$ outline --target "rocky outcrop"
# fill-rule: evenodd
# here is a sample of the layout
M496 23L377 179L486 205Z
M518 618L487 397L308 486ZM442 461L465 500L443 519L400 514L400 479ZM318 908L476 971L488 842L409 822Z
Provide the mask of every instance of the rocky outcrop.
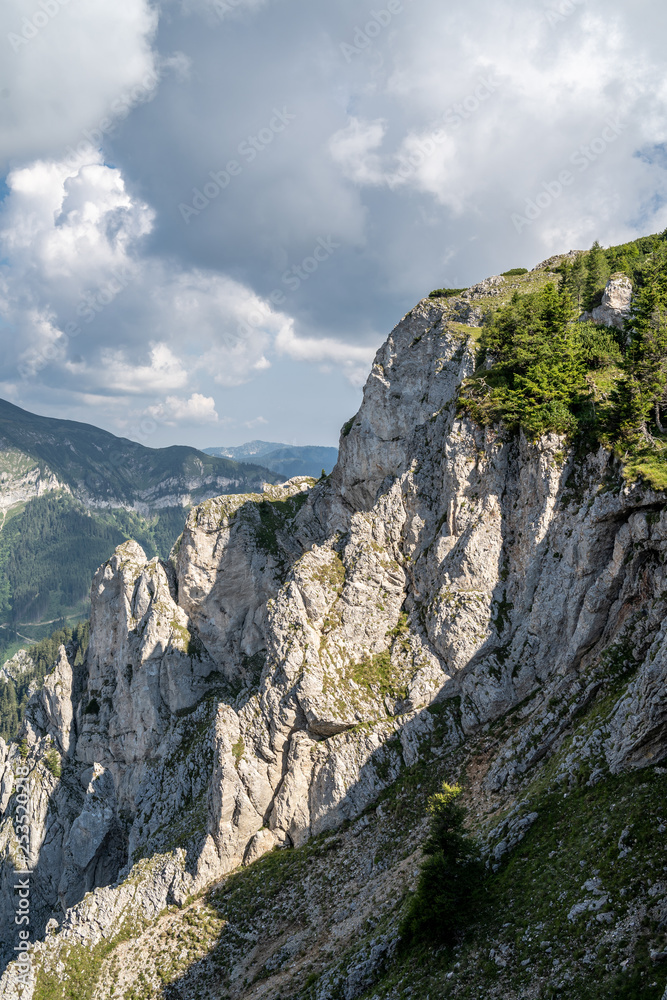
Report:
M3 448L0 439L0 513L4 513L19 504L53 491L60 490L71 492L68 486L60 481L57 475L40 463L34 461L28 456L13 448Z
M630 315L632 294L632 283L628 277L622 274L612 275L604 291L601 304L593 309L591 313L584 313L582 317L607 326L622 329Z
M32 658L26 650L21 649L3 664L0 668L0 679L6 682L18 680L26 672L34 670L35 664Z
M360 410L342 431L339 463L328 480L296 479L262 493L212 498L193 510L169 564L147 559L138 544L127 541L99 571L92 587L91 641L83 668L71 668L63 651L43 691L33 700L23 733L31 801L30 859L40 884L34 920L38 937L53 916L60 922L59 941L97 942L120 924L189 894L276 846L296 846L359 815L432 741L437 716L440 753L521 704L531 716L490 768L484 785L490 795L511 795L518 777L561 744L572 712L589 698L612 660L626 681L589 754L613 772L660 759L667 753L662 645L667 527L663 496L624 482L604 450L579 462L556 434L535 443L478 426L456 413L457 388L473 367L472 342L459 330L455 302L425 300L406 316L377 353ZM0 830L5 886L9 885L16 861L15 796L7 793L21 751L3 748L1 781L5 811ZM528 825L520 817L502 834L509 848ZM43 763L54 746L63 758L59 779ZM494 295L503 284L496 279L472 296Z

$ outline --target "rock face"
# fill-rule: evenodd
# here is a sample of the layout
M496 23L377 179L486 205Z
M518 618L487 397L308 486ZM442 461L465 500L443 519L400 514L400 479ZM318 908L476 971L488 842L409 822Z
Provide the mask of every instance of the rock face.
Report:
M632 293L632 282L624 275L620 274L611 277L604 291L601 304L592 310L590 317L596 322L615 328L622 329L623 325L630 313Z
M615 772L666 756L665 651L667 524L663 495L623 484L607 452L578 462L556 434L535 443L479 427L456 415L458 385L473 369L472 341L455 327L459 304L424 300L401 321L376 356L360 410L342 431L339 463L328 480L297 479L259 494L219 497L193 510L169 564L149 559L135 542L126 542L97 573L92 588L91 640L84 666L72 668L63 649L43 691L34 696L22 734L29 786L30 840L27 859L35 873L33 928L38 939L54 916L61 926L60 940L96 942L136 917L153 914L276 846L295 846L360 814L405 764L413 763L434 727L430 704L438 701L449 746L529 699L542 705L517 744L497 760L484 781L495 795L511 789L517 773L561 739L569 717L548 707L587 697L605 656L620 656L631 680L589 752ZM4 926L14 918L10 887L19 852L14 823L13 771L22 763L20 747L0 745ZM60 778L46 764L55 751L63 764ZM494 279L475 295L495 294L502 284ZM521 822L503 833L514 844Z

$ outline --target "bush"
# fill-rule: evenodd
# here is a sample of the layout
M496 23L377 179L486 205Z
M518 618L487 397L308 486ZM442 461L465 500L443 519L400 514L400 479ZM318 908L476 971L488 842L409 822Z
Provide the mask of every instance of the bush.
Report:
M528 273L528 268L519 267L517 268L513 268L500 274L504 277L508 277L519 276Z
M465 288L440 288L434 290L429 293L429 298L450 298L459 295L467 289Z
M45 765L55 778L61 778L62 770L61 760L59 755L55 748L51 748L45 755Z
M441 791L430 798L428 808L431 818L430 832L424 846L425 859L422 865L417 889L410 900L399 930L405 943L416 939L451 944L460 936L481 906L485 868L478 856L475 842L464 831L465 809L456 801L462 790L460 786L444 783Z

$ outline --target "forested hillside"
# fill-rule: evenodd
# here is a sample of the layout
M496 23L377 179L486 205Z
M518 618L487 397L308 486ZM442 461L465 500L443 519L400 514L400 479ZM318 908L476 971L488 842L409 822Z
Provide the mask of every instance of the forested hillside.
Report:
M87 620L71 628L65 627L55 630L51 636L36 643L29 648L29 659L22 657L21 668L12 670L13 661L5 665L5 673L12 675L6 678L0 678L0 738L8 740L15 738L31 693L40 687L47 673L52 669L61 645L65 645L69 657L76 667L81 665L88 645L89 633L89 624Z
M521 295L517 292L497 310L488 314L481 335L476 373L463 385L459 407L484 425L501 422L508 430L522 428L532 440L549 431L567 434L590 446L597 443L610 447L624 462L628 479L641 474L658 488L667 487L667 443L662 422L663 407L667 404L667 244L664 233L605 251L596 242L589 252L559 264L560 283L549 283L535 292ZM600 325L581 313L599 306L607 280L613 274L625 274L633 284L633 308L621 329Z
M95 570L124 539L136 538L150 554L166 558L185 521L186 511L182 508L167 508L147 517L122 509L106 511L90 510L67 493L53 493L31 500L20 509L10 512L0 533L0 620L6 637L0 636L0 649L14 640L16 631L33 638L33 630L43 619L52 620L75 614L79 604L88 600L90 584Z

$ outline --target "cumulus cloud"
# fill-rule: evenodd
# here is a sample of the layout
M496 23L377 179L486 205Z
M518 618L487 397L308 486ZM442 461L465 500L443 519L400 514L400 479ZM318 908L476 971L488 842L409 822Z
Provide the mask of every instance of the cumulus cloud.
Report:
M667 10L655 0L647 0L639 14L617 0L555 5L518 0L472 0L464 5L410 2L365 40L360 33L371 14L355 0L328 5L221 0L130 0L126 3L61 4L57 13L14 53L10 43L0 71L0 113L11 170L1 215L0 311L10 333L0 339L7 380L29 399L46 399L71 412L84 405L117 425L128 399L139 414L172 400L213 399L221 422L232 412L239 428L261 412L288 440L301 433L304 407L327 440L354 408L372 353L397 319L434 286L467 284L509 266L534 264L559 250L624 240L667 226L667 92L662 44ZM234 161L229 184L185 223L179 207ZM37 11L25 0L7 0L0 15L5 36ZM315 272L293 279L321 239L338 245ZM277 109L290 115L284 131L268 133Z
M188 398L169 396L161 403L148 407L146 412L157 421L172 426L180 422L191 422L197 424L204 424L217 423L219 419L215 406L215 400L200 393L194 393Z
M268 357L277 336L290 319L239 281L209 269L180 267L178 263L145 252L144 244L154 225L154 211L142 200L130 195L120 171L103 163L99 154L95 163L38 161L8 175L9 194L0 213L0 236L7 256L0 270L0 316L20 334L3 343L5 369L50 386L67 384L71 392L88 399L103 397L160 397L208 379L224 387L237 386L270 367ZM178 421L209 423L215 411L214 398L195 391L185 400L173 395L149 407L150 413L177 414Z
M334 338L300 336L295 333L292 322L283 326L276 338L276 347L278 351L294 360L318 363L328 371L328 365L333 364L343 371L352 385L361 386L366 379L375 351L374 347L354 345Z
M0 65L0 136L0 163L63 155L67 147L87 140L86 130L100 129L101 123L126 118L132 107L152 94L159 79L151 43L157 27L157 10L146 0L97 0L93 3L65 2L61 0L47 0L41 5L25 0L5 0L0 8L0 33L5 49Z

